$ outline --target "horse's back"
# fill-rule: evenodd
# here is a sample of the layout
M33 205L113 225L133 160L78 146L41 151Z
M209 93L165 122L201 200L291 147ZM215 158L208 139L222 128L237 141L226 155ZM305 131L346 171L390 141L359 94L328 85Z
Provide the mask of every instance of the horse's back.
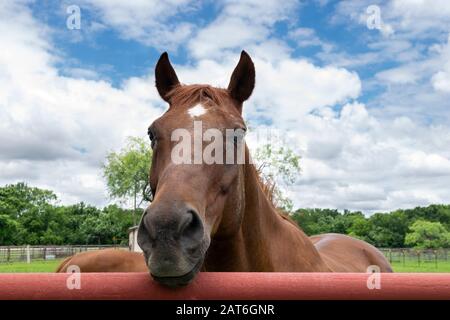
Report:
M331 233L312 236L310 238L314 245L325 262L333 272L366 272L369 266L378 266L381 272L392 272L392 269L389 263L382 253L376 248L368 243L363 241L346 235Z
M104 250L88 251L79 253L65 259L59 266L56 272L67 272L67 268L70 266L77 266L81 272L148 272L144 258L142 253L128 251L117 249L102 249Z

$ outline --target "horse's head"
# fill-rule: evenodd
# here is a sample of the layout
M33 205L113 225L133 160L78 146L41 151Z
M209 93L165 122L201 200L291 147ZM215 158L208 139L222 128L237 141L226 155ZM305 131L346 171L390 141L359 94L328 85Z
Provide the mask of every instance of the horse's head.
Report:
M190 282L200 270L212 238L225 238L238 230L241 222L244 203L243 163L249 160L242 137L246 129L242 116L242 104L252 93L255 82L255 72L253 62L247 53L243 51L240 60L233 73L227 89L214 88L207 85L181 85L166 53L161 56L155 69L156 87L162 98L169 103L169 110L150 125L148 130L153 150L153 157L150 175L150 184L154 197L152 204L145 211L140 224L138 234L138 243L144 252L147 264L154 279L164 284L172 286L184 285Z

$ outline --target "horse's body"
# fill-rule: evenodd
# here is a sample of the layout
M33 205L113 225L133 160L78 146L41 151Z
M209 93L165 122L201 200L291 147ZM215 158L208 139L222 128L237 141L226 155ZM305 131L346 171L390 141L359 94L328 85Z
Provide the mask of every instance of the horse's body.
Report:
M332 272L368 272L372 271L387 272L391 272L393 271L389 263L383 254L376 248L366 242L341 234L323 234L310 237L310 239L321 256ZM368 270L368 266L375 267Z
M300 229L293 232L300 233L300 237L305 244L307 250L303 247L298 248L298 265L290 265L286 264L287 259L284 255L279 258L280 264L265 268L258 271L280 271L317 272L321 271L344 272L364 272L370 264L379 266L381 272L392 272L391 268L382 254L375 248L365 242L340 234L326 234L318 235L307 238ZM142 253L111 249L106 249L79 253L63 260L55 272L67 273L67 268L74 265L80 268L80 272L148 272L147 267ZM202 271L257 271L249 264L245 266L239 261L231 264L227 261L222 265L219 264L227 258L211 254L202 267ZM220 243L213 243L210 252L214 252L215 247L220 248ZM311 259L311 256L315 256L316 249L321 259ZM323 262L326 266L319 269ZM313 244L314 248L310 246L309 241ZM315 260L317 263L307 263Z
M65 259L59 266L55 272L65 273L70 266L75 266L79 268L81 272L146 272L147 270L144 258L142 253L128 251L117 249L105 249L101 250L89 251L79 253Z
M252 165L244 165L245 174L245 185L256 186L252 188L246 188L245 199L246 204L240 231L233 236L222 241L218 239L213 239L207 254L202 271L232 271L299 272L367 272L368 267L374 265L379 267L381 272L392 272L390 265L384 256L378 249L363 241L342 234L325 234L308 237L293 221L278 212L269 200L262 184L255 169Z
M392 272L391 268L382 253L368 243L343 235L329 234L307 237L299 227L276 209L270 199L270 195L250 160L249 152L244 143L245 162L241 163L232 158L232 163L196 161L187 163L174 161L174 150L179 147L173 133L181 129L183 140L196 135L196 121L202 130L215 131L214 142L222 140L228 130L245 132L246 128L242 115L243 102L251 96L255 82L255 72L253 63L247 53L242 52L240 61L234 71L227 89L214 88L207 85L181 85L166 53L162 55L155 69L156 86L162 98L170 105L169 109L149 127L148 132L152 142L153 156L149 182L154 198L152 203L144 213L139 226L137 240L144 253L146 264L154 279L169 286L176 286L188 284L199 271L324 272L367 272L368 267L374 265L382 272ZM240 140L236 136L232 143L221 144L215 155L223 151L223 155L240 150ZM184 159L192 160L191 148L182 151ZM115 265L121 265L110 260Z

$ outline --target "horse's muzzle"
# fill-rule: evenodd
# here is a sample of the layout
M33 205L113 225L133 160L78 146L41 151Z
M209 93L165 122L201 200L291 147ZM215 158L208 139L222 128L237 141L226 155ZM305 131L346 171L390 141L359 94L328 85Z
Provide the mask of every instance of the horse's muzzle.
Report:
M155 280L165 285L172 286L180 286L188 284L195 276L202 266L205 254L209 246L209 235L205 235L203 222L196 210L186 205L172 205L172 206L152 204L145 212L139 226L138 233L138 243L144 252L145 257L150 273Z
M171 277L161 277L154 275L150 272L151 275L154 280L166 286L171 287L180 287L188 285L195 277L200 270L202 266L203 262L203 259L198 262L190 272L181 276Z

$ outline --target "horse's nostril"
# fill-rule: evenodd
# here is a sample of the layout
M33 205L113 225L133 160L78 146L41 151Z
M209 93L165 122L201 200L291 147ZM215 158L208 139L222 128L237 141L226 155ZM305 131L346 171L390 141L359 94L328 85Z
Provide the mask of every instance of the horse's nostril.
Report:
M144 216L143 223L145 228L147 232L148 236L151 241L155 240L156 235L155 228L152 221L151 222L151 218L148 214L145 218Z
M180 229L180 233L182 237L189 238L196 238L203 233L202 223L200 218L197 212L193 210L188 210Z
M193 214L191 210L188 210L188 212L182 216L182 217L179 224L179 234L183 234L184 230L189 227L189 226L192 222L193 218L194 220Z

